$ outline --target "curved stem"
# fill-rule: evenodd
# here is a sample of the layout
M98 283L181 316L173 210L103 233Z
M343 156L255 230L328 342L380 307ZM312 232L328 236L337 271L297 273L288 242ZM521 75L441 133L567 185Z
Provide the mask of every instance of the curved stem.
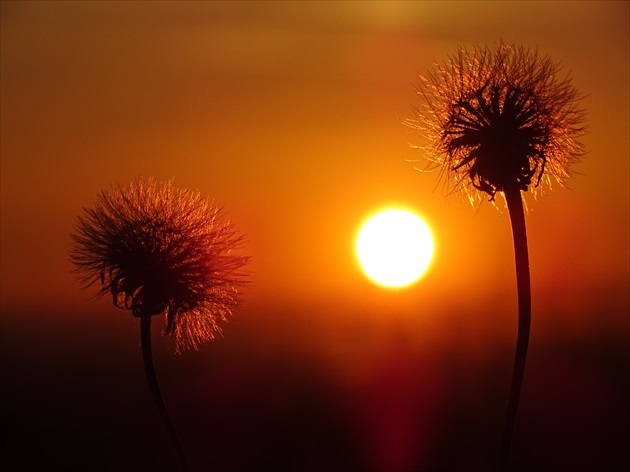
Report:
M501 453L501 471L507 470L514 428L525 368L530 330L531 320L531 293L526 225L521 192L518 188L504 190L511 222L514 246L518 297L518 328L517 341L513 373Z
M146 376L153 399L158 409L163 422L173 443L180 462L180 467L183 472L187 472L189 469L186 457L180 440L162 396L155 372L152 354L151 343L151 315L141 316L141 342L142 352Z

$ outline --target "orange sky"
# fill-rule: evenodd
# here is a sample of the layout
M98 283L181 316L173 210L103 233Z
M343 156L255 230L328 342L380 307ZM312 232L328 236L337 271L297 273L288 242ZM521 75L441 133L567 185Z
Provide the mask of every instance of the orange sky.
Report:
M629 207L630 4L626 1L532 2L0 2L1 315L2 409L7 454L27 442L30 450L15 462L50 460L40 470L99 463L138 469L168 470L169 449L160 426L142 376L137 320L104 300L94 303L72 276L67 254L76 217L101 189L142 176L153 176L212 195L246 236L252 283L221 339L205 344L199 351L172 356L161 337L154 338L156 362L164 393L198 470L253 469L267 453L292 462L279 470L363 470L457 470L457 462L479 471L496 458L516 338L516 289L509 217L486 204L475 210L464 200L445 197L435 175L416 172L408 161L422 157L408 145L419 140L401 121L413 117L416 77L461 46L509 41L533 47L562 64L586 98L589 132L583 140L588 152L569 185L530 203L527 217L532 281L532 333L515 450L535 471L617 469L628 459ZM361 223L375 211L393 206L414 210L426 220L435 235L435 258L423 278L409 289L390 291L368 282L357 264L353 244ZM312 455L286 445L288 436Z
M247 291L242 311L250 317L265 310L295 311L310 317L323 307L340 317L382 312L393 307L403 316L416 316L419 305L432 321L421 330L439 329L441 316L454 309L475 312L470 318L512 329L515 287L508 216L485 204L476 212L466 202L444 197L435 176L417 173L407 161L420 156L407 145L418 140L400 121L412 117L416 76L460 46L499 40L537 47L570 70L588 111L590 132L583 140L589 152L567 190L561 188L532 204L528 218L535 311L545 312L538 324L566 333L596 324L610 333L627 326L628 292L628 100L628 2L532 2L236 3L2 2L2 275L2 309L52 307L71 313L96 309L72 278L66 255L75 218L100 190L114 181L125 183L138 175L174 178L177 185L203 190L225 206L232 219L247 235L254 287ZM357 266L352 247L359 224L375 211L393 204L413 209L427 219L436 239L436 257L422 281L404 292L389 293L367 282ZM494 314L476 314L490 303ZM603 318L596 307L604 307L611 316ZM104 300L97 309L110 309Z

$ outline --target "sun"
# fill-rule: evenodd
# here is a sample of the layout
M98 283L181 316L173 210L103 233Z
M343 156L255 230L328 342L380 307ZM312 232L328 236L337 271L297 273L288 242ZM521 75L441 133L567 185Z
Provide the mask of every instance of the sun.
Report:
M418 216L408 211L397 209L391 209L379 213L370 218L362 227L358 234L356 242L356 250L359 261L366 274L377 284L387 287L401 287L406 286L414 282L421 276L428 266L432 257L434 247L432 235L426 223Z

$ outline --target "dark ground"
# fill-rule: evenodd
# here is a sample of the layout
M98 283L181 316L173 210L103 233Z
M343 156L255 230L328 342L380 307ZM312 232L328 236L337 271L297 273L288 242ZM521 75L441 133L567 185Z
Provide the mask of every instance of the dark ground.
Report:
M425 353L412 349L404 339L362 352L360 345L343 359L333 354L278 345L277 339L252 343L235 328L224 338L180 357L169 353L163 339L157 338L154 347L158 377L193 468L199 471L492 471L498 453L513 353L509 349L480 360L467 358L459 353ZM2 470L177 471L177 463L146 385L139 346L139 325L122 313L111 322L66 316L50 318L24 313L2 313ZM514 471L630 471L630 347L626 332L616 340L531 345L513 452Z

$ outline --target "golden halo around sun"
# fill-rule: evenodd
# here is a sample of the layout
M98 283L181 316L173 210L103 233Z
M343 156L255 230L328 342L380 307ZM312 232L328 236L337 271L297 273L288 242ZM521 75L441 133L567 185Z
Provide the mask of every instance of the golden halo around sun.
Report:
M362 227L357 236L356 245L357 256L364 271L371 280L380 285L393 288L406 286L416 281L424 273L432 258L434 246L431 233L425 222L415 214L405 210L392 209L378 213L370 218Z

